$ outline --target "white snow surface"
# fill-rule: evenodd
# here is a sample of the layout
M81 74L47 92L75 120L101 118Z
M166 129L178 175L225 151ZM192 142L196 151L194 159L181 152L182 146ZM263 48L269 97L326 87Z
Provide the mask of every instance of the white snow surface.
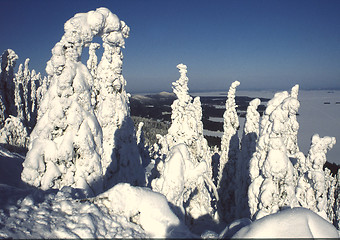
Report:
M233 237L237 239L242 238L340 238L336 228L317 214L310 210L303 208L294 208L292 209L287 209L280 212L262 218L239 230Z
M60 190L50 190L44 193L40 190L32 191L23 190L0 184L2 194L1 198L2 202L0 210L0 221L2 226L0 229L0 238L12 238L16 239L23 238L46 238L128 238L144 238L148 236L140 226L132 223L122 215L112 215L105 208L101 208L89 201L85 201L73 199L82 196L81 192L66 186Z

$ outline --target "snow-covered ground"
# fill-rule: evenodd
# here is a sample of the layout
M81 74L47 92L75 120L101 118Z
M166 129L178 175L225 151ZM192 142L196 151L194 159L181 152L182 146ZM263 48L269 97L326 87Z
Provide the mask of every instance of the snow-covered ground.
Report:
M298 134L298 141L301 151L307 154L311 143L311 137L317 132L321 137L326 136L331 136L336 138L338 142L327 154L327 161L338 164L340 164L340 107L340 90L300 90L299 93L298 98L300 102L300 107L298 113L298 121L300 126ZM236 90L236 96L261 97L271 99L277 91L248 91ZM221 96L228 94L225 92L211 92L201 93L191 94L197 96ZM205 130L204 134L212 136L222 136L223 133L217 133ZM244 123L244 118L240 118L240 127L239 136L241 136ZM208 118L212 121L220 122L223 120L216 118Z
M15 239L30 238L40 239L53 238L145 238L156 237L189 238L198 238L199 236L191 233L183 224L178 224L178 218L171 212L164 196L145 188L132 187L128 184L119 184L96 198L86 199L82 190L65 187L60 190L53 189L45 191L25 187L20 178L21 165L24 159L20 155L14 154L0 147L0 238L11 238ZM234 237L238 238L271 237L330 237L334 238L338 237L336 229L322 218L308 209L284 210L280 213L268 216L252 223L249 219L239 219L226 226L212 227L203 223L199 224L203 238ZM136 211L140 213L139 217L134 215ZM218 233L207 229L215 229Z

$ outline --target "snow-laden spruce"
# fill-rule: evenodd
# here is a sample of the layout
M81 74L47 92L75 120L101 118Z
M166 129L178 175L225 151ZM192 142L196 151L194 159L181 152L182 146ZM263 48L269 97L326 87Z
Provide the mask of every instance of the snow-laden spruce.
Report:
M91 74L94 79L96 78L97 72L98 59L96 54L96 50L100 48L100 45L101 44L92 42L89 46L89 58L87 62L87 67L89 70Z
M236 205L235 201L236 181L236 163L238 158L239 152L239 140L237 131L239 127L239 121L238 116L236 110L237 106L235 100L236 87L240 85L240 81L234 81L231 85L228 92L228 97L225 104L226 109L223 115L224 122L223 126L224 132L221 141L221 150L219 167L218 178L218 188L220 199L218 206L219 217L224 220L228 221L232 220L235 216Z
M0 115L4 117L4 119L1 123L2 128L0 130L0 142L6 145L10 148L19 148L23 149L28 147L28 137L36 123L37 113L39 103L43 93L42 89L42 79L40 73L36 73L34 69L31 72L28 67L30 59L27 58L24 65L20 63L17 73L14 74L14 69L15 63L18 57L13 50L8 49L3 53L2 60L0 95L1 105L3 110Z
M0 127L3 127L5 119L11 115L16 117L16 109L14 99L15 86L13 81L14 75L14 69L18 56L12 49L8 49L3 52L1 58L1 62L0 85Z
M340 232L340 168L336 176L336 181L335 194L336 200L333 208L334 210L335 215L334 220L334 224ZM340 236L340 233L339 234Z
M26 159L23 165L22 180L29 184L43 189L54 188L60 188L65 185L84 189L90 194L101 192L103 188L103 173L101 157L102 145L102 135L101 128L94 113L94 108L91 103L91 86L93 82L92 76L87 68L80 60L83 47L91 42L94 36L99 35L109 37L111 32L119 31L122 22L106 8L100 8L95 11L77 14L65 23L64 28L65 32L61 39L52 50L52 56L47 64L46 71L51 79L50 86L40 106L39 120L30 137L30 144Z
M327 174L327 168L324 172L323 167L326 162L326 155L327 151L331 149L336 142L336 138L327 136L322 138L317 134L314 134L312 138L311 146L305 162L306 166L305 168L306 170L301 176L298 180L296 191L297 198L301 206L312 210L329 221L333 221L334 216L332 216L333 212L331 209L327 210L327 207L331 208L334 204L334 200L330 196L334 194L335 189L332 182L332 177ZM328 199L330 201L328 206L327 202L328 204Z
M103 134L103 150L102 161L103 173L105 176L105 184L107 188L112 186L119 182L127 182L132 184L141 186L145 185L145 175L136 141L135 131L133 122L130 116L129 99L129 94L125 91L126 83L122 73L123 55L121 49L126 44L124 39L128 37L130 29L124 22L119 20L117 16L113 14L106 9L100 8L97 11L104 15L107 15L114 27L113 31L101 35L103 42L104 51L100 62L97 67L97 73L94 79L94 89L96 102L95 109L95 113L102 128ZM97 47L92 45L93 49ZM94 71L96 68L90 68ZM92 61L94 62L94 56Z
M239 184L235 192L235 201L237 204L236 216L239 218L246 217L250 218L250 214L248 204L248 188L251 182L249 174L249 164L254 152L256 151L256 145L259 135L259 128L260 114L257 109L261 102L260 99L256 98L249 102L249 107L248 105L245 121L242 135L242 139L240 147L241 148L239 157L236 163L236 182Z
M187 66L180 63L177 67L180 73L180 77L177 81L173 83L173 90L177 97L172 106L171 125L166 136L158 136L162 148L161 150L167 158L163 161L159 162L157 168L160 173L160 178L153 181L152 186L153 190L160 192L166 196L170 196L167 199L176 206L180 207L186 216L196 219L202 216L211 216L214 214L212 206L212 193L215 186L212 182L211 154L206 140L203 135L202 112L199 96L192 101L192 97L188 94L188 87ZM194 169L199 169L202 176L196 175L186 176ZM192 178L190 181L184 184L185 178ZM176 178L172 177L179 174L184 176ZM179 165L174 167L173 162L177 162ZM185 210L183 210L183 205L186 205ZM181 148L178 144L184 144ZM190 193L192 195L189 199Z
M289 157L296 149L295 140L292 136L296 135L294 124L296 124L292 115L296 115L299 106L299 102L296 98L297 94L297 87L295 86L290 95L287 91L276 93L272 99L268 102L267 107L261 122L261 129L259 139L257 143L256 150L250 162L250 173L251 183L248 190L249 205L251 217L258 219L278 211L283 207L287 206L291 207L298 206L297 200L295 195L294 174L294 169ZM292 141L294 144L290 144Z

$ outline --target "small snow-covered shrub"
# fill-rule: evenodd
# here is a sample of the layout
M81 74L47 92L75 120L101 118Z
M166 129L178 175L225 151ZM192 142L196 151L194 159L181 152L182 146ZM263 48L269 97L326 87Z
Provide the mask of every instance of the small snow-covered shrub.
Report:
M19 118L11 116L5 120L5 122L4 126L0 131L0 143L8 144L12 146L22 147L24 148L27 146L28 142L28 135L27 131L25 127Z

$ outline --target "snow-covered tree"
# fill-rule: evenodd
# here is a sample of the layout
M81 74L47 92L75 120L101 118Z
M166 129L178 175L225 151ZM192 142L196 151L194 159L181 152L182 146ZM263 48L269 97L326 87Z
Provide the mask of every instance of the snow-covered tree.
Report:
M235 194L236 188L236 164L239 154L239 140L237 131L239 127L239 121L238 116L236 110L237 106L235 100L236 87L241 83L238 81L234 81L231 85L228 92L228 97L225 104L226 109L223 116L224 120L224 126L223 124L224 132L221 141L221 152L219 169L218 180L218 188L220 200L218 204L219 217L228 221L232 220L235 216L236 212Z
M289 112L296 113L298 104L296 98L290 97L289 93L285 91L274 94L276 95L268 102L266 110L261 122L261 129L259 139L257 143L256 150L250 162L250 170L251 184L248 191L248 201L250 209L251 217L258 219L262 217L276 212L283 207L291 207L298 206L297 200L295 196L294 173L294 169L289 157L289 152L285 143L286 136L290 133L287 123L289 119Z
M89 70L93 78L95 78L97 73L98 61L97 55L96 54L96 50L100 48L100 44L98 43L93 43L95 42L91 43L90 42L89 49L89 58L87 62L87 67Z
M146 144L143 130L144 122L139 122L138 127L136 133L136 138L139 151L140 155L142 159L143 167L145 168L149 165L151 161L150 157L149 146Z
M323 167L326 162L326 155L327 151L333 147L336 142L336 138L325 136L327 137L320 138L318 134L312 136L312 141L310 149L306 159L306 172L299 178L298 183L296 189L296 195L299 202L301 206L312 210L327 219L327 210L329 215L332 219L332 213L330 209L327 209L327 200L333 201L331 197L334 191L332 186L333 184L331 179L328 179L327 172L323 171ZM329 195L330 199L326 199ZM329 205L333 205L330 202Z
M331 171L327 168L326 167L324 171L325 177L327 200L326 212L328 220L334 223L335 219L335 214L334 210L335 200L336 180L336 175L335 178L332 176Z
M48 77L44 76L44 77L39 79L39 87L37 89L37 105L38 105L37 110L37 114L39 117L39 107L42 100L42 99L47 91L49 85L48 81Z
M241 151L238 160L236 164L236 181L238 184L236 191L237 215L238 218L250 216L248 205L248 188L251 182L249 174L249 163L251 158L253 154L256 150L256 144L258 139L259 133L259 127L260 115L257 109L260 104L260 99L256 98L251 101L248 106L244 125L241 144Z
M12 116L9 116L5 121L5 123L2 129L0 129L0 143L4 143L10 145L13 149L13 145L15 147L19 147L24 148L28 145L29 135L27 132L27 128L24 125L20 119L20 118Z
M335 197L334 212L335 214L334 225L338 228L336 229L340 230L340 169L339 169L337 174L336 177Z
M133 185L145 186L145 175L136 140L134 124L130 116L129 99L129 94L125 91L126 81L122 74L123 55L121 50L124 46L125 40L129 35L129 27L115 15L110 12L106 9L100 7L97 11L107 18L114 25L113 31L102 34L104 52L100 62L97 68L97 73L94 83L94 88L96 101L95 112L103 131L103 152L102 161L106 188L109 188L119 182L127 182Z
M113 31L113 37L123 24L107 8L100 8L95 11L77 14L65 23L64 27L65 33L61 39L52 50L52 58L47 62L46 72L50 75L51 83L49 88L41 103L39 120L31 135L29 150L23 165L22 180L29 184L43 189L54 188L60 188L65 185L84 189L90 194L102 192L103 186L103 174L101 157L102 147L102 135L101 128L94 113L94 109L91 103L91 85L94 81L87 67L80 60L83 47L92 41L93 37L99 34L109 40Z
M288 119L285 123L285 134L283 134L284 143L288 151L289 157L294 156L299 153L299 149L297 140L297 136L299 127L299 124L296 117L300 104L297 98L298 96L299 85L295 85L291 90L291 92L290 97L286 98L283 103L282 108L288 111Z
M192 194L185 209L186 214L194 219L198 218L205 215L213 216L212 199L212 193L215 186L212 182L211 154L206 140L203 135L202 113L201 104L198 96L192 102L192 98L188 92L188 87L187 66L180 63L177 67L180 73L180 78L175 82L173 82L173 92L176 94L177 98L172 105L171 125L166 136L162 136L158 135L159 141L162 148L161 151L167 158L165 162L161 161L158 166L160 173L160 179L167 178L166 166L172 155L176 145L183 144L187 147L189 153L186 160L191 162L192 168L205 165L207 169L203 172L205 181L197 179L186 183L190 185L187 195ZM166 195L177 195L177 192L172 192L174 187L180 183L170 181L169 185L173 184L173 187L155 187L164 180L154 180L158 183L153 185L153 189L161 192ZM182 165L181 173L184 175L188 174L185 169L186 164ZM179 206L179 203L184 201L175 201L175 205ZM182 193L183 188L178 190ZM177 197L182 198L179 194ZM209 183L205 184L207 180Z
M13 96L15 91L15 85L13 81L14 75L14 69L16 62L18 58L17 54L11 49L6 49L3 53L1 57L1 62L0 85L0 127L3 127L6 119L11 115L16 117L16 108Z
M205 213L210 213L212 207L204 205L200 206L197 197L194 203L190 201L190 196L198 185L205 185L205 175L208 167L205 161L196 164L189 151L187 146L183 143L181 143L173 147L164 162L160 162L157 167L160 172L160 177L153 180L151 184L154 191L160 192L166 196L169 202L180 209L179 215L183 217L189 214L196 219L203 213L200 211L205 211ZM203 205L206 199L199 199L204 201ZM198 209L200 208L209 208L207 209ZM186 207L189 203L190 207Z
M37 107L36 91L41 77L40 73L36 74L35 70L30 71L28 68L29 63L29 59L25 59L25 64L20 64L17 73L14 74L15 61L19 58L13 51L9 49L3 54L2 59L1 84L0 89L2 102L5 110L3 115L5 119L0 130L0 136L1 134L0 142L10 146L26 148L28 143L27 139L36 122Z

